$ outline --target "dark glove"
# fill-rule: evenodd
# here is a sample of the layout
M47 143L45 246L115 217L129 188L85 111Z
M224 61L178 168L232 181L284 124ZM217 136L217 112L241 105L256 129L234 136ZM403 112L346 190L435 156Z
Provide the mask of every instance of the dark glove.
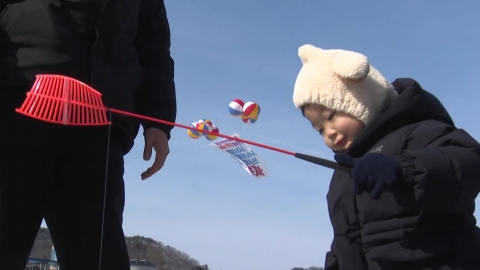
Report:
M370 153L360 158L356 159L344 153L334 155L335 160L341 165L353 168L352 169L351 176L354 181L354 186L355 194L359 195L364 192L368 192L374 200L378 200L380 197L383 191L392 186L394 182L401 178L402 172L401 165L395 158L377 153Z

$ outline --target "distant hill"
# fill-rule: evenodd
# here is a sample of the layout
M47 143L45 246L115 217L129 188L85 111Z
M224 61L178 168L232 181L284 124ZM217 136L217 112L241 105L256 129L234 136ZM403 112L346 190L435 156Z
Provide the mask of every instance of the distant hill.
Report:
M308 268L296 267L289 270L323 270L323 268L321 267L313 266Z
M196 260L192 258L187 254L174 248L152 239L141 236L134 236L132 237L126 237L127 246L130 258L130 259L147 260L152 262L158 266L160 270L173 270L182 269L189 270L196 266L200 266L200 263ZM38 233L30 256L35 258L46 259L50 259L52 246L52 242L48 228L40 228ZM203 265L203 269L208 270L208 265Z
M209 270L208 265L201 265L196 259L192 258L187 254L172 247L152 239L141 236L133 236L131 237L126 237L126 241L130 259L147 260L152 262L159 267L159 270L200 270L198 269ZM50 259L52 246L53 245L48 228L40 228L35 241L30 257L45 259ZM324 268L312 266L313 267L305 268L297 267L290 270L322 270ZM193 268L196 266L200 266L203 268Z

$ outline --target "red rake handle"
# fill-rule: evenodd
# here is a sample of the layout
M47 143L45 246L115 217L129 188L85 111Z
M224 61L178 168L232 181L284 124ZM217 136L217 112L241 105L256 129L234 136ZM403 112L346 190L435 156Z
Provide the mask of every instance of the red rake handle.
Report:
M267 149L290 155L303 160L319 165L336 170L339 170L347 173L351 173L351 168L345 167L335 162L317 157L309 155L288 151L278 148L266 145L243 139L218 133L216 133L199 129L189 126L149 117L133 113L123 111L106 107L103 108L111 112L145 120L167 125L180 127L181 128L193 130L211 135L215 135L220 137L229 139L237 141Z
M235 137L226 135L220 133L216 133L204 130L181 124L171 122L150 117L137 114L110 108L106 108L107 111L124 115L141 119L171 126L175 126L186 129L195 130L199 132L217 136L229 139L234 140L253 145L279 152L290 155L295 156L294 152L287 151L282 149L269 146Z

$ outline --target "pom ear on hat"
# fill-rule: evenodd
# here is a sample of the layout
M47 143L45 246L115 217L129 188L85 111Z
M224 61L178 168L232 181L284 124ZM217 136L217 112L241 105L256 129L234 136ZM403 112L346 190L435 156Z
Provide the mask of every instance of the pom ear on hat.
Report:
M352 81L360 81L366 78L370 70L370 64L366 56L362 54L356 52L350 51L338 51L333 59L332 64L332 70L340 77L347 80Z
M314 59L318 56L321 51L322 53L322 49L319 48L309 44L308 44L301 46L298 50L298 55L301 60L302 64L305 64Z

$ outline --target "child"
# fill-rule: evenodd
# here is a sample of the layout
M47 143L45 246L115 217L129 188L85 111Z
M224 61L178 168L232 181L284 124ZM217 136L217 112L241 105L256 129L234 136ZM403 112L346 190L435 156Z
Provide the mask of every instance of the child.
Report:
M335 152L335 159L339 164L353 168L351 175L338 171L334 172L327 197L334 234L331 251L326 254L325 270L461 270L480 269L480 232L474 216L475 200L480 190L480 158L478 151L479 143L463 130L456 128L449 114L439 101L412 79L397 79L391 84L371 65L366 57L356 52L337 50L323 50L308 44L299 48L299 55L303 64L296 81L293 97L294 104L323 138L327 146Z

